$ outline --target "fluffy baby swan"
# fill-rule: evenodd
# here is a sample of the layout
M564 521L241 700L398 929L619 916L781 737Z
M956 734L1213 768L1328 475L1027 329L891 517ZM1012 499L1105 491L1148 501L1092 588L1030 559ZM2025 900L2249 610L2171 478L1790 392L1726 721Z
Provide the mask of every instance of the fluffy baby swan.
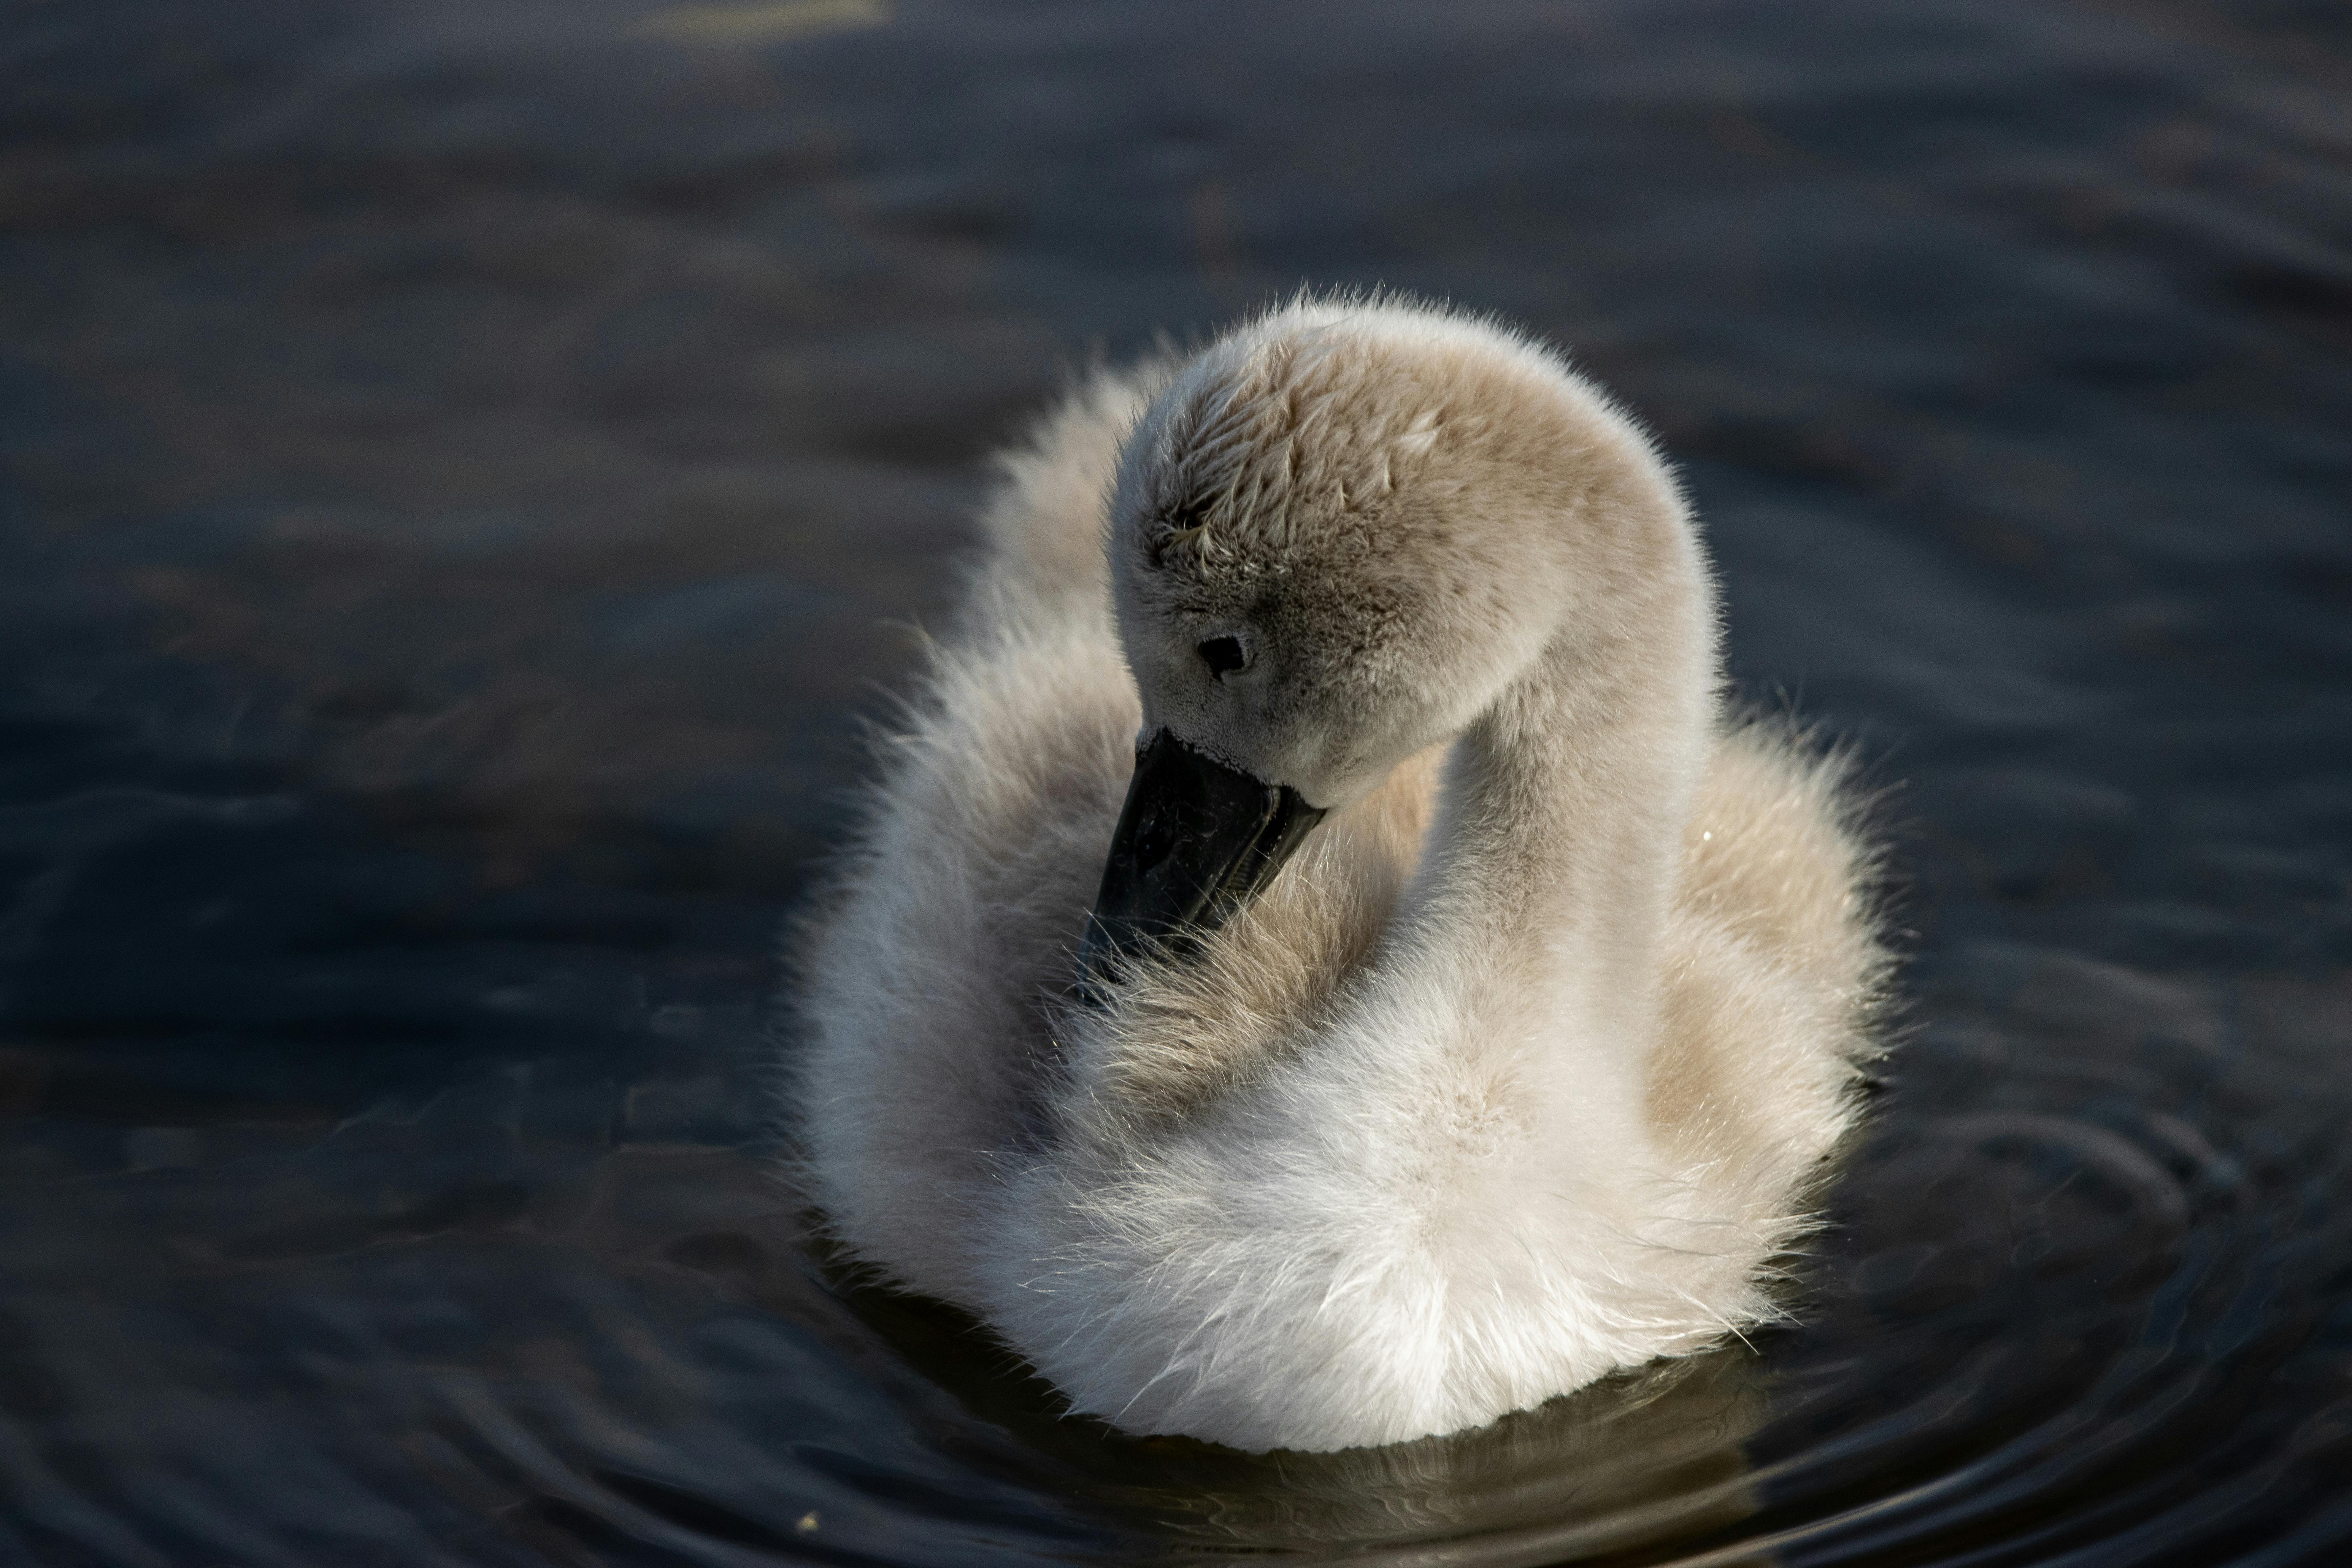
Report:
M877 792L859 847L805 935L795 1100L811 1191L849 1253L902 1283L977 1312L1084 1411L1137 1433L1181 1433L1247 1448L1337 1449L1469 1428L1654 1357L1691 1352L1773 1310L1759 1281L1802 1225L1804 1187L1846 1127L1883 959L1835 768L1777 731L1722 718L1715 591L1689 512L1644 435L1557 355L1494 323L1406 303L1305 300L1238 328L1183 366L1097 376L1005 461L984 560Z

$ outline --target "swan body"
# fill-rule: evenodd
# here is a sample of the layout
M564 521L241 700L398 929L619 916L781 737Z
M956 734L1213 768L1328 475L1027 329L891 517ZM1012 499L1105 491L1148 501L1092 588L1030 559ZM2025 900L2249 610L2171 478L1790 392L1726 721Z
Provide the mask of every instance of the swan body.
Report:
M1408 302L1304 299L1239 327L1189 362L1096 373L1004 458L966 600L889 754L861 837L803 937L793 1100L808 1188L848 1253L900 1283L976 1312L1084 1411L1137 1433L1182 1433L1245 1448L1339 1449L1467 1428L1770 1316L1769 1264L1804 1230L1806 1189L1849 1124L1885 963L1840 768L1782 729L1724 717L1715 590L1688 509L1644 435L1555 354L1494 323ZM1161 745L1321 818L1278 869L1190 924L1108 939L1114 866L1152 830L1121 802Z

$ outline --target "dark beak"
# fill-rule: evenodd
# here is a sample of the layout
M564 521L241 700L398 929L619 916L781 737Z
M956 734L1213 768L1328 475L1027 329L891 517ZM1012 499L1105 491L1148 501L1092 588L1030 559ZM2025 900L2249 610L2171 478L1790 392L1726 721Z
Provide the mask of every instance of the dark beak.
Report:
M1096 905L1082 944L1079 994L1099 1000L1100 987L1117 980L1123 962L1155 945L1181 952L1188 942L1213 931L1266 886L1325 814L1288 787L1270 784L1207 757L1162 730L1141 752L1114 836Z

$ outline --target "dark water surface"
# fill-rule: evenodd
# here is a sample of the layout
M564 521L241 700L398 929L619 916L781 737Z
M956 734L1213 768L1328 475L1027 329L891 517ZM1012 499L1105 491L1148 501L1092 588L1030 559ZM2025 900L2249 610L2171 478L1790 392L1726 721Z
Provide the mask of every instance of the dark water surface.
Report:
M2329 1563L2352 1560L2352 11L2311 0L1888 0L1010 5L872 0L54 0L0 10L0 1561L65 1564L981 1563L1348 1555L1391 1563ZM1204 329L1300 282L1386 281L1500 309L1565 342L1665 435L1713 531L1744 686L1856 739L1894 795L1913 1030L1821 1240L1801 1321L1664 1375L1626 1380L1468 1437L1338 1457L1253 1458L1055 1419L1051 1397L937 1311L832 1286L765 1169L772 950L860 769L855 727L913 655L902 622L940 612L986 448L1086 355Z

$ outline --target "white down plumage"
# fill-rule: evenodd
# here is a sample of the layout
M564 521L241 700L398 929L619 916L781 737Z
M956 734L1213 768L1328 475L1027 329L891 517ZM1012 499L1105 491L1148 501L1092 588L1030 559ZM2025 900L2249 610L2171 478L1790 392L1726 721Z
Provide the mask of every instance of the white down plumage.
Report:
M965 605L887 756L860 841L800 940L793 1104L809 1191L846 1250L887 1277L976 1312L1085 1411L1137 1433L1184 1433L1247 1448L1337 1449L1465 1428L1770 1315L1770 1264L1803 1229L1807 1185L1848 1126L1884 962L1839 771L1778 727L1725 720L1713 584L1687 508L1643 434L1557 355L1494 323L1405 302L1306 300L1244 324L1189 362L1095 374L1005 458Z

